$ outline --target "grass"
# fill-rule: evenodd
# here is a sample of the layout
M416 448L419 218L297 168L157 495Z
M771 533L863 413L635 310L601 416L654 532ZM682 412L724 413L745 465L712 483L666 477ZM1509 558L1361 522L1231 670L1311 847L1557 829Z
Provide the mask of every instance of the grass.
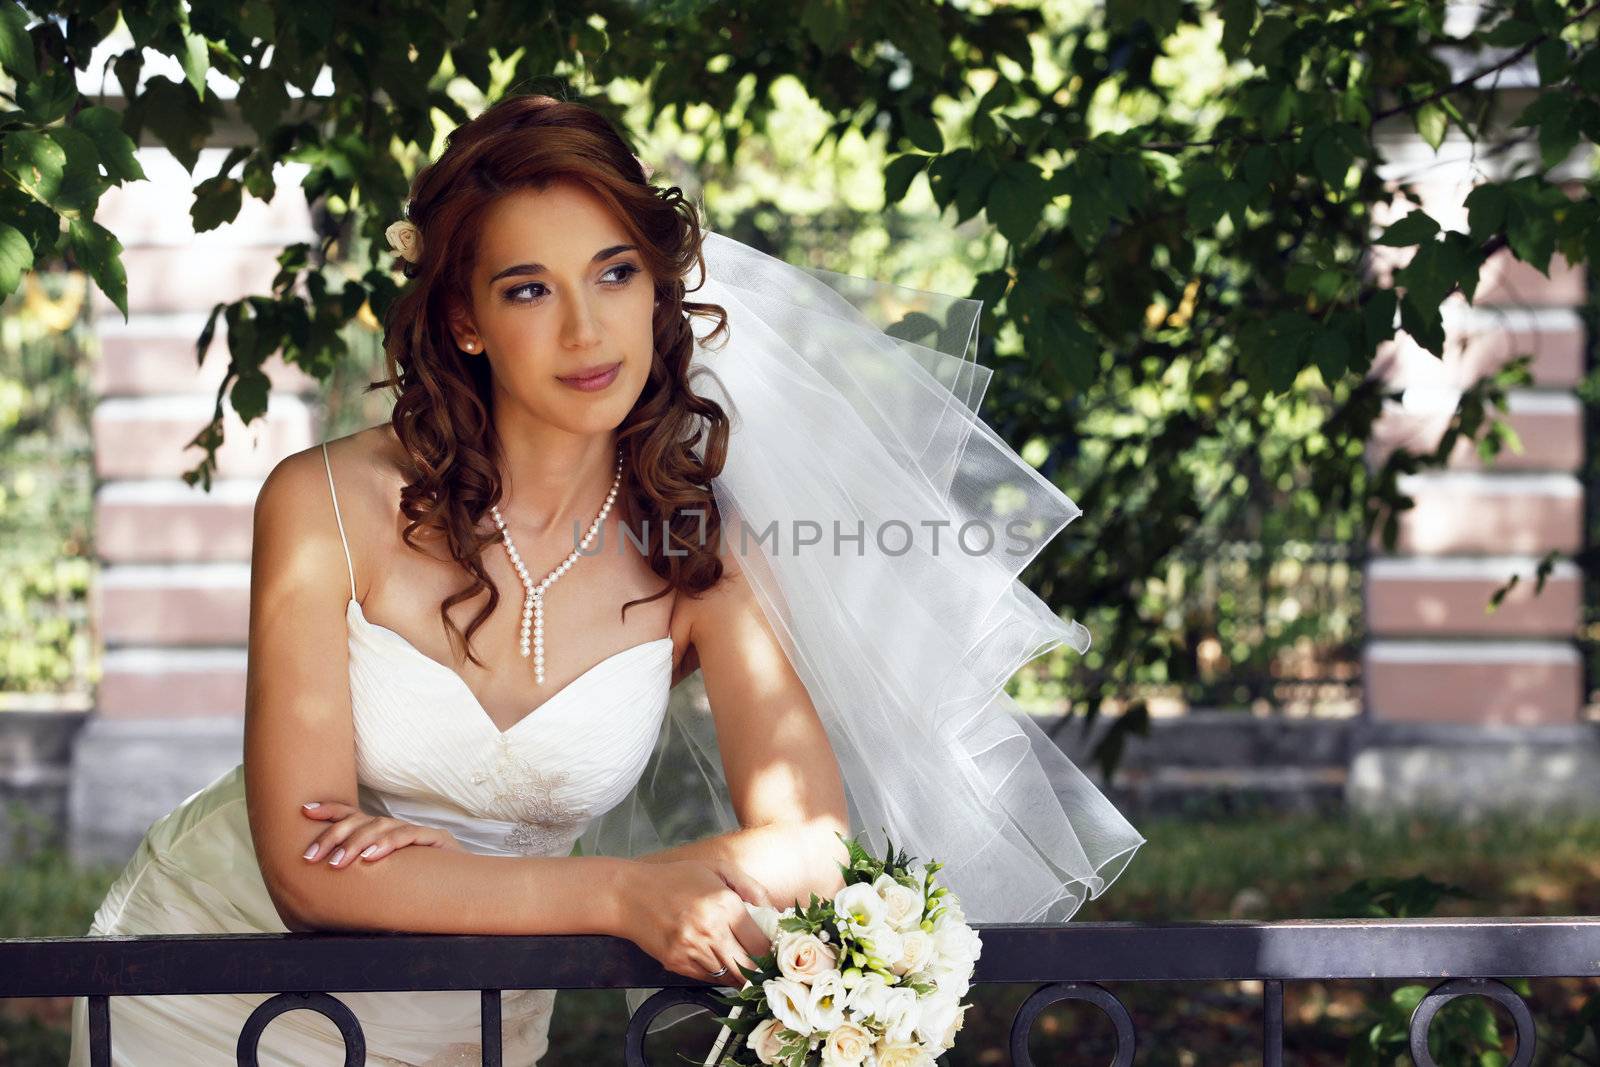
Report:
M1147 819L1137 823L1149 842L1122 877L1098 900L1086 903L1074 921L1309 918L1341 915L1337 896L1360 879L1425 877L1461 887L1473 897L1445 896L1430 915L1548 916L1600 913L1600 818L1489 818L1470 824L1419 816L1384 821L1264 815L1246 820ZM1260 1063L1259 984L1234 982L1195 986L1173 982L1115 987L1135 1018L1141 1067L1227 1067ZM78 935L85 930L116 868L77 869L56 852L45 851L0 870L0 937ZM1307 1067L1350 1064L1351 1035L1371 1030L1386 999L1405 982L1296 983L1286 994L1286 1059ZM620 990L562 992L544 1067L617 1061L625 1015ZM0 1062L23 1067L66 1060L66 999L0 1004ZM1031 1042L1036 1063L1110 1063L1110 1025L1097 1009L1058 1005L1038 1019ZM1031 989L980 986L967 998L975 1004L949 1067L1001 1067L1011 1061L1004 1047L1012 1013ZM1534 984L1532 1005L1541 1029L1539 1064L1583 1062L1555 1057L1553 1034L1581 1008L1585 986L1552 978ZM687 1021L649 1044L658 1062L674 1062L671 1050L704 1052L715 1027ZM1441 1011L1436 1032L1459 1006L1471 1011L1465 997ZM1508 1017L1494 1009L1502 1031L1509 1035ZM1380 1057L1363 1062L1411 1062Z

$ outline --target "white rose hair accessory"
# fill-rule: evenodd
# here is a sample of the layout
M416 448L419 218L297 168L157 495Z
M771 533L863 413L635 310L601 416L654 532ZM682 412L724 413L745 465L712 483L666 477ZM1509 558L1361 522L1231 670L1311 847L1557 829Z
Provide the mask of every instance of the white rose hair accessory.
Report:
M390 224L385 231L385 237L391 249L397 257L413 265L418 264L423 248L422 235L420 229L408 219L400 219Z
M403 218L392 223L385 229L385 237L390 248L396 256L413 266L418 265L423 251L423 241L420 229L411 221ZM635 154L633 157L641 168L645 181L649 181L654 175L653 167L643 159Z

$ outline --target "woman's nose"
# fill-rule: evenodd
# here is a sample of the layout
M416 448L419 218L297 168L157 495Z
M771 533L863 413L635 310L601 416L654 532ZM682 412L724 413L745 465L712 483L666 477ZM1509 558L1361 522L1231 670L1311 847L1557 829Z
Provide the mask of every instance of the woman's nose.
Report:
M563 327L563 342L572 347L590 347L599 339L599 331L593 308L584 297L575 297L568 302Z

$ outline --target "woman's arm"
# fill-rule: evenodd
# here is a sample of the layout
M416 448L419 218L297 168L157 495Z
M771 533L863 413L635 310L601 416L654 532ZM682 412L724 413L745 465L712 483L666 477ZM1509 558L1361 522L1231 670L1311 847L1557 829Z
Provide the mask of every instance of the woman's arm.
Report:
M848 852L837 835L849 835L847 807L841 776L828 738L805 687L794 670L732 554L723 553L725 575L718 585L691 603L690 640L702 672L733 805L742 828L640 857L643 862L721 859L736 863L770 889L780 909L797 900L805 904L811 892L830 896L844 884L837 866L848 863Z
M292 929L350 929L450 933L605 933L621 936L638 863L615 857L501 857L430 848L401 849L376 867L359 865L341 871L302 856L324 827L302 816L300 804L311 797L356 804L355 743L350 694L346 608L350 586L320 448L284 458L265 480L254 509L244 757L249 822L263 879L282 920Z

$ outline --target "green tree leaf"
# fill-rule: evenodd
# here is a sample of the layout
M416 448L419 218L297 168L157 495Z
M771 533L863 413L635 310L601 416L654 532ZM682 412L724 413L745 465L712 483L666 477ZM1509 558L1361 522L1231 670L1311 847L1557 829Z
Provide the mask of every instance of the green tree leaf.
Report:
M1388 226L1382 234L1373 241L1377 244L1400 247L1406 247L1420 244L1433 238L1440 230L1438 223L1422 210L1412 210L1404 217Z
M1447 113L1437 103L1429 102L1418 108L1414 114L1415 127L1420 137L1432 148L1437 151L1447 133L1449 121Z
M960 148L935 158L928 164L927 171L929 186L936 203L942 208L953 204L963 173L974 155L970 148Z
M901 111L906 135L916 149L926 153L935 154L943 152L945 145L941 131L931 114L912 108L906 108Z
M24 274L34 266L33 249L26 235L11 226L0 223L0 297L7 296L16 290Z
M248 422L265 414L268 409L268 399L270 388L270 378L257 366L244 369L233 384L230 393L230 402L243 421Z
M1256 25L1259 9L1255 0L1223 0L1220 11L1223 27L1221 46L1229 61L1237 61L1244 57Z
M28 129L7 135L0 150L0 166L17 180L19 185L38 200L48 203L54 198L60 186L66 167L66 154L58 142L43 134Z
M81 212L91 210L108 184L100 175L99 153L93 140L81 130L68 126L55 126L45 130L46 134L61 147L64 161L62 179L51 201L54 206L66 212Z
M90 219L77 218L69 220L68 227L67 246L105 294L123 314L125 322L128 317L127 277L120 257L123 249L121 243L112 232Z
M63 66L55 66L42 74L19 84L17 88L17 100L32 121L41 126L52 124L66 117L78 96L74 77L69 69Z
M242 185L238 179L219 176L204 180L195 189L195 199L191 209L193 227L196 232L208 231L236 219L242 204Z
M912 182L928 163L931 157L912 153L898 156L891 160L885 167L885 206L893 205L903 200Z
M1501 231L1505 224L1509 199L1506 188L1501 184L1491 182L1477 185L1467 196L1464 202L1469 214L1469 233L1474 240L1480 242L1487 240L1492 235Z
M1565 42L1556 36L1542 40L1535 50L1536 65L1541 85L1552 85L1561 81L1567 77L1570 70L1569 49Z
M1539 36L1540 30L1536 25L1513 17L1505 17L1498 22L1482 37L1485 43L1493 46L1514 48L1519 47Z
M1517 258L1533 266L1548 277L1549 261L1554 253L1556 229L1552 208L1525 193L1524 186L1517 186L1507 205L1506 214L1506 235L1509 246Z
M123 131L121 115L111 108L97 105L85 108L73 115L71 122L94 142L100 163L114 181L143 180L146 176L135 154L135 142Z
M849 23L848 14L840 0L806 0L800 14L799 23L819 48L830 53L838 50L847 38Z
M1311 353L1312 360L1317 366L1324 380L1330 387L1349 371L1351 355L1347 340L1338 330L1324 329L1316 334L1312 344Z
M0 64L19 81L37 78L33 41L27 29L27 15L19 5L11 0L0 0Z
M1364 329L1364 343L1368 350L1374 350L1380 344L1393 336L1395 315L1397 303L1397 293L1393 288L1375 290L1362 306L1362 317Z
M1318 174L1328 186L1337 192L1343 189L1346 175L1352 162L1352 155L1339 134L1331 127L1323 130L1317 135L1313 147L1313 156Z
M1409 291L1399 302L1402 328L1422 347L1442 359L1445 339L1439 303L1428 304L1415 299Z
M988 191L986 212L1005 238L1015 244L1023 243L1037 225L1049 196L1045 181L1037 166L1031 163L1009 160L1003 166Z

